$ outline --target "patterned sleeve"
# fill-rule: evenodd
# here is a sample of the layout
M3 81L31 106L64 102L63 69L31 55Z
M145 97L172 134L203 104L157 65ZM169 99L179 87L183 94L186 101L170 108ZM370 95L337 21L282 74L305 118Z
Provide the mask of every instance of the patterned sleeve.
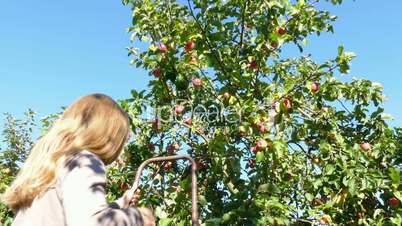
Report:
M121 208L115 203L107 204L105 194L106 176L104 163L94 154L87 151L82 151L73 158L67 166L66 173L60 185L61 194L63 198L63 206L67 225L72 226L104 226L108 225L119 226L143 226L143 220L137 208Z

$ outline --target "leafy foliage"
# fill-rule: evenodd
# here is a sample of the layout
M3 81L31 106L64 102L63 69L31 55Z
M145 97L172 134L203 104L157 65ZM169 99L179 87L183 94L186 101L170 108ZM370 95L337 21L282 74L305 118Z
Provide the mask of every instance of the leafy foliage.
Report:
M362 79L346 79L354 54L339 47L337 56L323 63L315 63L309 55L295 58L281 57L282 50L294 44L302 51L309 36L333 31L332 22L337 18L324 9L325 3L303 1L195 0L182 1L168 0L124 0L123 4L132 5L133 23L129 29L133 43L141 48L129 48L129 55L133 56L132 63L147 70L153 78L149 83L149 91L132 91L132 97L121 102L131 117L136 140L129 145L127 171L131 176L140 162L151 156L168 155L176 152L189 154L199 161L199 192L201 217L203 225L292 225L315 224L347 225L360 224L367 225L400 224L400 142L400 131L391 129L384 121L389 117L381 106L384 99L381 85ZM188 225L190 214L189 179L186 175L186 164L180 163L172 167L153 166L148 177L156 179L153 184L145 187L146 194L155 194L142 203L154 206L161 225ZM181 150L171 151L173 143L179 145ZM333 4L339 4L343 1L329 1ZM391 204L392 197L398 201Z
M8 113L5 114L5 122L2 134L2 142L0 148L0 194L4 192L9 184L12 182L29 153L35 140L35 133L39 127L43 132L47 130L58 114L52 114L40 120L40 124L38 126L35 116L36 114L33 110L29 109L25 113L25 119L18 119ZM11 224L13 218L13 214L4 204L0 202L0 225L6 226Z
M22 120L17 119L9 114L5 114L6 118L5 117L6 122L2 133L3 139L0 154L0 193L4 192L6 188L11 182L16 175L21 165L27 156L32 145L32 132L35 125L34 118L35 113L31 110L28 110L25 114L26 119ZM6 208L7 207L0 202L0 221L1 225L11 225L11 221L13 216L12 212Z

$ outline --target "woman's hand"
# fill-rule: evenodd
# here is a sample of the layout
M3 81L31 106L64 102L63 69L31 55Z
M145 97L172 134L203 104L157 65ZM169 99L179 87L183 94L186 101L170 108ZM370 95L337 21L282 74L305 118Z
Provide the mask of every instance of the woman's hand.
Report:
M135 206L138 204L140 197L141 190L139 189L136 190L135 193L130 189L125 192L121 198L116 201L120 208L127 208L131 205ZM155 226L156 224L155 217L154 217L152 212L150 209L141 207L142 208L138 208L139 211L143 219L144 225L145 226Z
M157 225L155 223L155 217L154 217L152 212L151 210L147 208L141 208L143 207L137 209L140 211L140 212L143 219L144 225L145 226L153 226Z
M115 201L119 206L121 208L127 208L131 205L137 206L140 196L140 189L137 189L135 193L133 193L132 189L130 189L126 191L125 192L120 198Z

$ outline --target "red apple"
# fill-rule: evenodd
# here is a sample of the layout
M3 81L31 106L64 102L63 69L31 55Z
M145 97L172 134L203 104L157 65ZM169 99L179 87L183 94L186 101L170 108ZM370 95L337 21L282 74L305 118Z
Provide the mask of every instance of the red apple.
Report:
M258 152L258 150L256 146L254 146L250 148L251 152L253 152L255 154L259 153Z
M163 53L167 52L167 47L164 43L160 43L159 48L160 52L164 52Z
M178 115L182 114L183 110L184 112L185 107L181 105L177 105L175 108L175 112L177 116Z
M279 44L277 41L274 41L271 43L271 47L275 49L278 48Z
M367 151L371 149L372 148L370 143L366 142L364 142L360 144L360 148L365 151Z
M162 72L160 68L158 68L153 71L153 75L158 78L160 77Z
M188 125L192 125L192 119L190 116L188 119L187 117L184 121L184 123Z
M396 197L392 197L388 200L388 204L392 207L395 208L399 206L399 201Z
M179 151L180 145L176 143L174 144L169 145L167 149L168 149L168 153L170 154L174 154L178 149Z
M286 109L290 109L292 106L292 104L290 100L286 98L283 100L283 103L286 108Z
M201 79L197 78L194 78L193 77L192 82L195 87L202 87L203 83Z
M314 82L312 83L310 88L313 93L318 92L320 88L320 83L318 82Z
M196 45L195 44L193 41L188 41L185 46L185 51L188 52L189 52L194 49Z
M249 167L251 168L255 168L256 164L256 160L254 159L249 159L248 164L249 162Z
M266 140L262 139L258 141L256 145L256 149L259 151L260 150L266 149L268 146L268 142Z
M150 151L154 151L155 149L155 145L151 143L149 143L148 145L147 143L147 147Z
M252 60L254 61L249 62L248 67L251 69L255 70L259 68L258 64L256 60Z
M120 185L120 189L122 190L126 190L130 188L130 185L124 182L123 181Z
M163 166L165 170L169 170L173 168L173 163L171 162L166 162Z
M286 30L282 27L278 27L276 30L276 32L277 34L282 35L286 34Z
M198 169L202 169L206 168L206 164L202 161L200 160L196 160L196 168Z
M323 201L321 199L317 198L316 198L312 201L312 205L315 206L319 206L323 204Z
M321 225L328 225L330 221L330 217L327 215L323 215L325 216L322 216L319 222Z

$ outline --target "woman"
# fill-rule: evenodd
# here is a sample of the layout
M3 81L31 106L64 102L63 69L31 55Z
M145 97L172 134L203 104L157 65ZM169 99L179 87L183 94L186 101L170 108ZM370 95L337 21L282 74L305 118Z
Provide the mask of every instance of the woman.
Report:
M151 226L155 225L155 221L149 209L128 207L134 196L127 191L121 198L110 204L106 204L105 191L106 178L105 173L105 166L113 162L121 152L130 135L130 125L127 115L114 100L104 94L93 94L81 98L71 105L55 123L45 136L38 140L16 178L2 197L4 203L8 205L16 214L12 226L101 226L105 225L118 226L138 226L142 225Z

